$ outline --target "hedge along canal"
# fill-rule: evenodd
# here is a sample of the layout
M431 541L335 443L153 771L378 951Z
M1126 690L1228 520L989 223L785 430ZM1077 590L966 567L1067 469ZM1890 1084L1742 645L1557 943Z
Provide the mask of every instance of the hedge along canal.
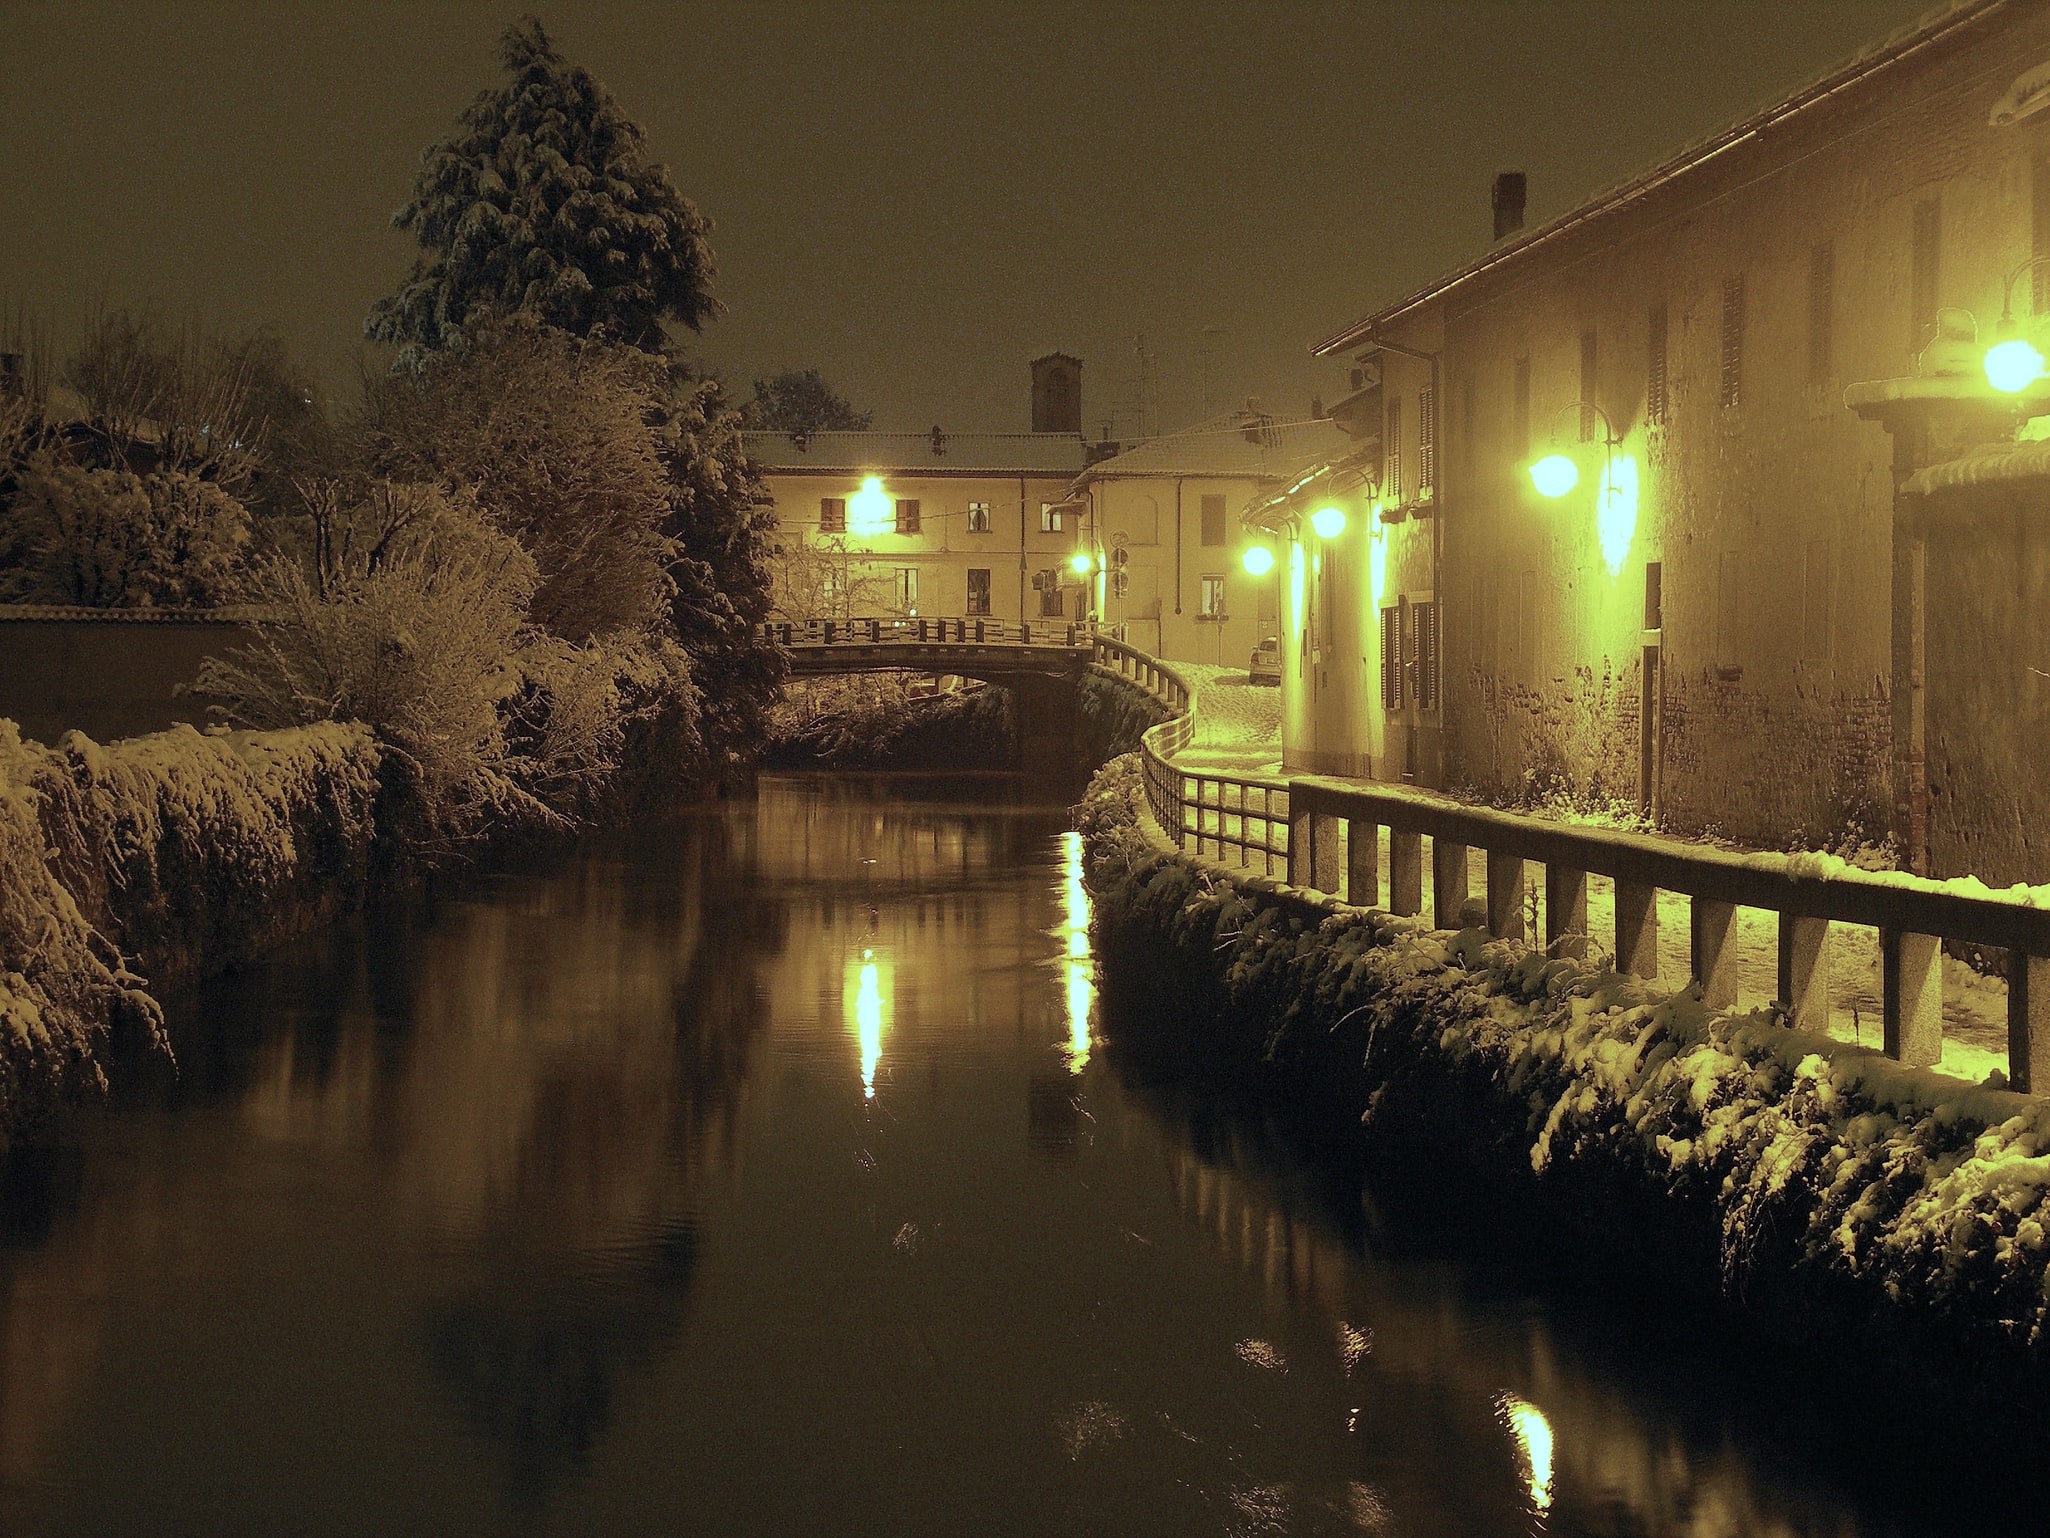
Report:
M1525 1212L1518 1237L1658 1281L1677 1309L1717 1301L1742 1325L1840 1381L1887 1397L1845 1400L1845 1414L1914 1438L2039 1450L2050 1427L2050 1243L2050 1106L2033 1097L1976 1087L1780 1024L1765 1011L1710 1011L1690 992L1669 993L1601 965L1339 903L1182 854L1150 821L1138 759L1126 756L1099 773L1078 813L1107 989L1152 996L1154 1046L1263 1083L1329 1133L1357 1134L1367 1163L1492 1217Z

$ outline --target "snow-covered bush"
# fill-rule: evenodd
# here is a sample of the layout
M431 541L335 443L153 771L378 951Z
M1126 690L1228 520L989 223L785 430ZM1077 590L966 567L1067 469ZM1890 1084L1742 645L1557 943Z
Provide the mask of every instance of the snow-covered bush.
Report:
M235 597L241 559L251 534L248 510L218 486L187 471L170 469L139 475L125 471L82 467L45 453L32 456L20 475L14 494L0 514L0 599L107 607L212 605Z

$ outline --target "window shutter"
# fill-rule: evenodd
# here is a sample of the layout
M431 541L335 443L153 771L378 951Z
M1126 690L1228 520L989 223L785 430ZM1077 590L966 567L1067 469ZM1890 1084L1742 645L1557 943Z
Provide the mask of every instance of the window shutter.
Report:
M1381 610L1381 652L1380 665L1382 704L1385 711L1400 708L1402 699L1401 684L1402 668L1400 610L1391 606Z
M1647 416L1651 422L1662 424L1666 421L1668 403L1667 306L1661 303L1651 309L1648 319L1648 341Z
M1226 500L1223 495L1205 495L1201 498L1201 543L1205 546L1221 546L1227 544L1226 511Z
M1720 382L1720 401L1725 408L1740 405L1745 319L1745 278L1740 274L1725 279L1723 298Z
M1385 479L1386 496L1399 503L1402 493L1401 445L1401 403L1399 399L1391 399L1386 406L1386 442L1384 447Z
M828 497L820 500L820 533L825 534L845 533L846 525L846 498Z
M920 533L921 503L919 499L898 499L895 504L895 532L901 535Z
M1436 468L1437 406L1435 389L1425 388L1419 394L1419 493L1434 495L1437 483Z

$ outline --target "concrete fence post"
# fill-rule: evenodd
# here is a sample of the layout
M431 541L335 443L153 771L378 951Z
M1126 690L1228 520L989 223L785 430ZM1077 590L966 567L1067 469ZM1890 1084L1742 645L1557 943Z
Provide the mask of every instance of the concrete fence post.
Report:
M1690 947L1692 977L1700 984L1703 1002L1712 1009L1726 1009L1736 1005L1738 994L1737 956L1735 943L1736 905L1695 896L1690 899L1691 920Z
M1311 811L1298 803L1300 798L1292 797L1288 821L1287 880L1292 887L1307 888L1315 885L1312 866L1314 857Z
M2008 1037L2010 1087L2027 1094L2050 1089L2050 958L2036 957L2016 950L2009 953Z
M1782 913L1779 917L1778 946L1778 999L1792 1028L1826 1032L1830 1006L1828 980L1830 923L1827 919L1804 917Z
M1414 916L1422 911L1423 875L1423 837L1421 833L1391 826L1389 833L1389 911L1399 916Z
M1310 819L1311 831L1311 886L1320 891L1336 895L1342 891L1340 852L1340 822L1338 818L1311 813ZM1241 837L1245 837L1243 815L1241 821ZM1243 789L1240 802L1243 809Z
M1375 907L1380 901L1378 858L1379 824L1351 818L1347 823L1347 853L1346 902L1361 907Z
M1939 938L1884 927L1881 931L1882 967L1883 1051L1908 1066L1932 1066L1940 1060L1942 1043L1942 1016L1941 943Z
M1524 861L1520 853L1489 849L1486 856L1488 925L1491 935L1500 939L1522 939L1524 932Z
M1659 943L1658 888L1618 880L1615 885L1615 963L1618 970L1645 980L1655 980L1659 973L1658 947Z
M1433 922L1438 929L1451 930L1461 928L1461 911L1468 897L1468 846L1433 836L1432 840Z
M1545 938L1548 946L1568 934L1585 935L1588 931L1587 902L1587 877L1586 872L1548 862L1545 868Z

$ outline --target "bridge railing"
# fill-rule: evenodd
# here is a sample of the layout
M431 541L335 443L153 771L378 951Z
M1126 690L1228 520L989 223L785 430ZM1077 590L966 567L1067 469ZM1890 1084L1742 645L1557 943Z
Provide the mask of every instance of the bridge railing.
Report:
M1829 1018L1830 943L1835 925L1876 929L1881 946L1882 1046L1886 1056L1920 1067L1939 1062L1943 1044L1942 942L1949 940L2007 951L2008 1080L2015 1089L2050 1091L2050 891L1992 892L1971 879L1939 882L1893 871L1869 872L1817 856L1735 852L1618 830L1573 826L1453 801L1406 786L1306 776L1279 778L1199 769L1173 761L1191 739L1190 690L1175 670L1121 643L1098 637L1094 660L1147 688L1172 714L1141 738L1149 810L1177 847L1242 867L1284 872L1288 883L1405 915L1423 911L1425 843L1429 843L1433 923L1454 930L1479 917L1495 937L1525 939L1526 862L1542 866L1545 944L1588 931L1588 878L1603 875L1614 885L1614 956L1617 969L1650 980L1659 978L1659 897L1662 891L1687 897L1690 980L1710 1007L1733 1007L1737 999L1738 910L1766 910L1778 920L1776 1005L1791 1025L1824 1032ZM1469 913L1469 856L1483 852L1484 903ZM1385 887L1380 866L1380 830L1388 833Z
M1101 628L1096 621L1052 619L1013 621L984 616L855 616L839 618L765 621L761 629L766 639L786 647L971 644L1086 647Z

